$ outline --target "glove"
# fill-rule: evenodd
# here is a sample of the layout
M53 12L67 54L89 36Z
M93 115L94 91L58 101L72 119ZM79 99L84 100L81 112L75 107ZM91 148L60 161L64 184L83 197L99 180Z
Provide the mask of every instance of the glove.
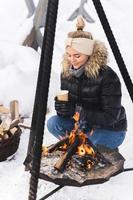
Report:
M75 109L75 105L73 104L69 101L61 101L56 98L58 97L55 97L55 109L58 115L64 117L70 117L74 115Z

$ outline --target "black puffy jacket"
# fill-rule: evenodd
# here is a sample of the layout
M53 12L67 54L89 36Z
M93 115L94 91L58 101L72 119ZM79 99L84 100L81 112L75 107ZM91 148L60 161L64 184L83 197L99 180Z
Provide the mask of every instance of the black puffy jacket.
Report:
M118 77L114 71L109 67L108 67L104 69L102 68L99 72L99 74L97 78L87 77L85 73L83 73L81 77L78 78L73 76L68 78L66 77L61 76L61 89L69 90L69 100L73 105L77 104L83 107L84 111L84 114L88 123L90 127L97 128L101 128L118 131L127 129L127 123L125 111L124 107L121 104L121 85Z

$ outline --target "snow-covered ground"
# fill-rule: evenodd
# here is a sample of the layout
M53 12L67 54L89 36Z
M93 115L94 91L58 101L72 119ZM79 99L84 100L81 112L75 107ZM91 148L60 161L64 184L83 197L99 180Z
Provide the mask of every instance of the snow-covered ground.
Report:
M33 107L40 58L40 54L30 47L25 47L21 46L22 42L32 27L32 19L34 18L27 19L28 12L24 0L16 0L12 1L8 0L0 0L0 83L0 102L4 102L4 105L9 106L9 101L15 99L19 100L20 112L29 116L31 116ZM11 160L5 161L0 163L0 200L24 200L28 199L30 173L24 170L23 162L26 156L29 134L29 130L24 130L21 137L19 148L15 156ZM75 199L80 200L132 200L133 175L133 171L129 172L125 172L110 179L111 180L100 185L92 185L79 188L75 187L65 187L48 199L69 200ZM132 52L133 38L132 34L133 28L133 2L129 0L124 1L118 0L101 0L113 32L115 36L131 77L133 80L133 70L132 72L133 60ZM59 6L54 51L51 78L49 92L48 106L51 112L47 114L47 118L54 113L53 104L53 98L56 94L59 88L59 76L61 69L60 63L63 52L66 35L68 31L74 30L75 26L75 21L69 23L67 20L72 13L80 4L80 0L74 0L70 2L63 0L59 0ZM127 111L128 123L128 127L127 136L124 142L120 147L120 151L126 159L125 163L125 167L133 167L133 156L132 151L133 139L132 128L133 130L132 117L132 112L133 106L117 65L110 49L105 35L92 2L89 0L87 4L85 4L85 8L96 22L93 24L87 24L86 29L92 33L96 39L102 40L106 43L110 55L109 60L109 64L118 74L121 79L122 85L123 98L122 101ZM57 186L56 185L39 179L38 190L38 199L42 197ZM44 143L47 145L57 141L54 137L48 133L47 129L45 128ZM26 122L30 124L31 120L31 117ZM37 5L38 0L34 1Z

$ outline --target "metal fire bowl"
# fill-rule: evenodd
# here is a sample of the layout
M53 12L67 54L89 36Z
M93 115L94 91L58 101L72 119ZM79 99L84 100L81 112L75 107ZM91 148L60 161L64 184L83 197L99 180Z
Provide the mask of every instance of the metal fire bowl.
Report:
M108 164L103 167L95 167L90 170L85 170L85 169L78 166L79 167L72 167L68 162L68 165L66 169L63 173L61 173L54 169L54 166L56 162L60 159L61 153L60 151L55 151L52 153L47 157L42 157L41 162L40 173L39 178L43 179L44 180L52 182L59 185L68 186L75 186L79 187L87 185L95 184L99 184L109 180L110 178L111 177L123 171L124 162L125 160L124 158L119 152L105 149L105 152L102 148L101 154L102 152L103 156L111 162L111 164Z

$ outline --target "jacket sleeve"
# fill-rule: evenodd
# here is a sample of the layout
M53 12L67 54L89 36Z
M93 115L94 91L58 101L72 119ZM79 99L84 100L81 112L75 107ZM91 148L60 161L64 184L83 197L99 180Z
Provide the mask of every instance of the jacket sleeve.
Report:
M94 126L101 128L99 127L113 126L119 118L121 111L121 85L118 77L114 71L112 70L110 70L106 72L101 84L100 101L100 105L101 109L99 110L92 111L88 110L86 112L86 117L89 124L91 126L96 127Z

